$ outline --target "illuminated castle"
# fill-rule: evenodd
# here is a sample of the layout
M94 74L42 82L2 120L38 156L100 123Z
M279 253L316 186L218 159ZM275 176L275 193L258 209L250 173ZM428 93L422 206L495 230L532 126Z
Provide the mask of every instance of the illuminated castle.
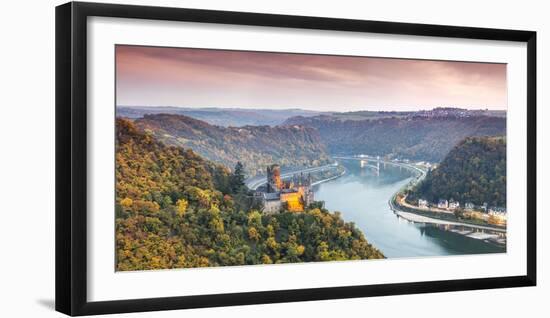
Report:
M283 186L283 185L280 174L280 166L276 164L267 167L267 192L270 193L276 192L281 190Z
M280 166L276 164L267 167L267 181L266 192L261 193L264 205L264 212L269 213L274 213L279 212L282 210L287 210L291 212L301 212L314 201L313 192L311 188L311 174L306 177L302 173L298 176L295 174L291 180L285 181L281 180Z

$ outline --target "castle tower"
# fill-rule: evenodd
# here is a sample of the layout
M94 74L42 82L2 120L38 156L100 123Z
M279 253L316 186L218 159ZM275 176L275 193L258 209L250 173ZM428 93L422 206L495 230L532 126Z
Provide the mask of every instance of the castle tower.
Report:
M280 166L276 164L267 167L267 191L270 192L276 192L281 190L282 184L280 173Z

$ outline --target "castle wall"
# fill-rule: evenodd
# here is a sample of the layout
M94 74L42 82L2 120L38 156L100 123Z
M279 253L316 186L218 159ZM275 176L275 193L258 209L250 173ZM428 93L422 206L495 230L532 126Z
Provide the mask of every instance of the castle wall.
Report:
M300 212L304 211L304 206L302 201L303 195L303 193L298 191L299 192L295 192L281 193L281 201L282 203L286 203L288 211L293 212Z
M268 213L279 213L282 207L282 204L280 200L265 200L264 203L264 207L263 212Z

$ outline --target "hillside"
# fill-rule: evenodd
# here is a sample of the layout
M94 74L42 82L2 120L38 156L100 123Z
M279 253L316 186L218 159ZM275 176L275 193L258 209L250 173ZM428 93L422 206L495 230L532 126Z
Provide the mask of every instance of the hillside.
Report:
M165 114L157 114L155 115L146 115L142 118L135 120L136 126L143 130L150 131L157 138L166 144L190 148L202 156L231 168L239 161L244 164L247 174L265 173L265 167L276 162L285 168L322 165L329 162L329 157L324 146L321 142L318 132L314 129L296 126L275 127L263 126L224 127L211 125L205 122L185 116Z
M416 116L384 117L376 119L362 119L358 118L350 119L343 119L342 114L336 115L323 115L311 117L294 117L285 121L284 125L302 125L315 128L319 131L321 141L324 142L331 154L368 154L429 161L438 162L459 142L468 136L481 136L504 135L506 131L506 117L479 116L465 117L426 117Z
M506 207L506 137L472 137L464 140L451 151L440 164L438 168L428 173L425 180L420 184L409 194L408 199L412 201L422 198L426 199L430 202L436 202L441 198L458 200L462 206L467 202L471 202L477 205L482 205L485 201L490 206Z
M294 116L312 116L320 114L320 112L309 111L298 109L285 109L281 110L271 109L222 108L213 107L203 108L179 107L157 107L135 106L119 106L117 109L117 116L134 119L140 118L147 114L167 114L182 115L201 120L213 125L228 127L237 127L250 125L253 126L260 126L265 125L272 126L279 125L287 119Z
M363 235L353 224L344 222L338 213L333 214L323 209L310 209L303 213L295 214L287 212L270 216L261 214L250 206L246 208L246 198L242 184L234 184L241 182L225 168L203 159L192 151L165 145L155 139L152 135L140 132L132 122L122 119L116 119L116 270L120 271L258 264L380 258L384 256L366 241Z

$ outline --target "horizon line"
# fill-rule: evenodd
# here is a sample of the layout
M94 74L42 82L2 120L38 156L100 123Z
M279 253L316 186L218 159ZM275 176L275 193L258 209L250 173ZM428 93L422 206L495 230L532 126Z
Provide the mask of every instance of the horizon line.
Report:
M507 107L503 108L495 108L495 109L487 107L483 108L482 107L476 108L466 108L458 106L433 106L426 108L420 108L413 110L396 110L370 109L348 110L339 111L333 110L315 110L297 107L279 108L264 107L222 106L187 106L165 105L115 105L116 108L122 107L133 108L170 108L193 109L223 109L246 110L271 110L275 111L296 110L311 112L337 113L371 111L374 112L395 112L402 113L406 112L427 111L442 108L460 109L470 111L474 111L478 110L485 111L507 111ZM395 106L398 107L405 107L403 106Z

